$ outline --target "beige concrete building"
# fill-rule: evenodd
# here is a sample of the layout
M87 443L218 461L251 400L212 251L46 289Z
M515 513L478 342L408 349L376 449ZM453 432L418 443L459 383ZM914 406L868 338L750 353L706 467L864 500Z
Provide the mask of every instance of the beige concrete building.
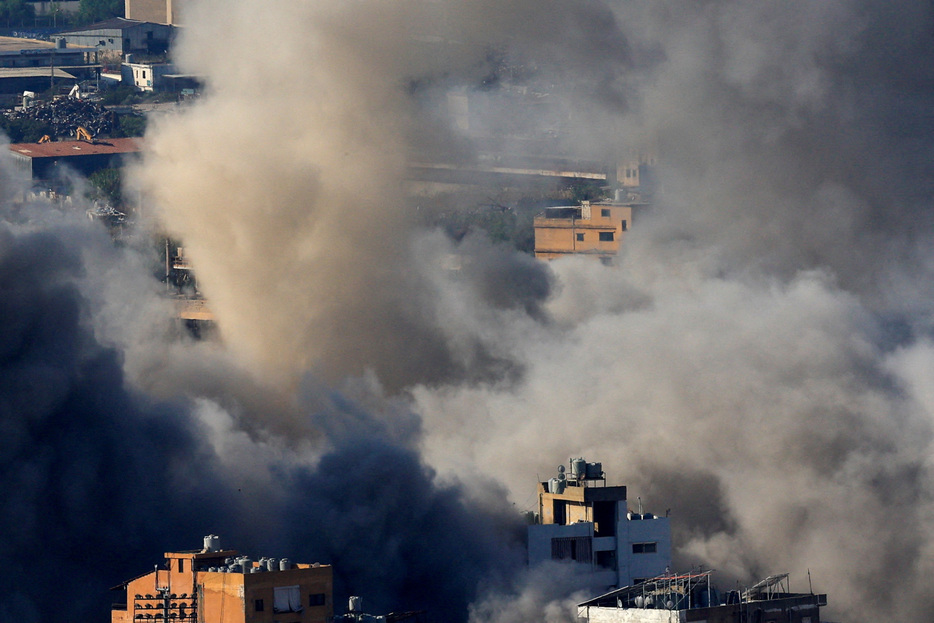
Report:
M125 18L163 24L177 25L181 23L181 14L186 2L185 0L125 0Z
M538 484L539 511L537 521L528 527L528 553L530 567L546 561L573 561L578 574L587 575L587 584L592 587L602 586L607 588L624 586L662 574L671 564L671 531L669 518L648 513L628 511L626 486L607 486L601 463L588 463L582 458L569 460L570 471L567 477L562 466L557 477Z
M609 262L618 253L621 241L632 224L632 207L626 204L606 202L592 204L586 201L579 206L553 207L546 210L534 218L535 258L552 259L575 254L593 255Z
M257 562L239 555L237 551L220 549L218 536L205 537L204 549L165 553L165 565L114 588L126 591L126 603L113 606L111 623L298 623L326 623L333 617L333 574L330 565L292 563L287 559L261 559Z

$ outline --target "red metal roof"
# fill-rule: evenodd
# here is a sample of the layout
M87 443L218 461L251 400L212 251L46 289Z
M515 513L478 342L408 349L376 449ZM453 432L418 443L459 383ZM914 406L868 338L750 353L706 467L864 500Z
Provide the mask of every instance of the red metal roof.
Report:
M62 141L42 143L25 143L11 144L9 147L11 151L22 156L32 158L56 158L92 155L135 153L141 151L142 141L138 138L113 138L111 139L98 139L96 143L91 143L83 141Z

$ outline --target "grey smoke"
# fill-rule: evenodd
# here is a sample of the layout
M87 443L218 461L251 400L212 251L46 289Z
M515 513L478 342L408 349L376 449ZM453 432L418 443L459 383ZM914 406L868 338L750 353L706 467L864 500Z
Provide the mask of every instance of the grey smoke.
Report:
M177 52L183 68L207 76L208 93L195 107L154 123L139 179L166 226L185 242L220 322L223 345L168 343L127 310L160 304L144 295L121 299L120 292L152 292L138 270L103 251L89 262L86 230L30 220L32 231L5 226L2 255L11 295L3 297L5 366L10 370L4 427L11 431L3 480L37 496L5 506L4 525L13 532L3 558L19 566L50 529L46 516L68 517L58 569L78 566L95 545L130 542L125 560L114 566L114 585L179 543L213 531L236 543L300 550L273 554L332 558L345 588L373 592L376 606L437 607L445 598L476 620L561 617L574 611L535 580L515 575L516 526L501 505L506 494L522 508L535 482L571 453L602 461L611 478L640 492L650 511L672 508L681 564L702 563L741 581L788 570L798 590L810 568L816 590L831 593L831 616L853 621L924 618L934 601L927 579L934 565L934 481L931 476L931 274L930 7L905 3L841 0L817 4L715 1L692 4L660 2L313 3L271 11L264 3L198 3ZM497 89L495 57L523 67L533 88L547 93L568 133L561 149L583 158L658 149L663 192L651 214L637 213L618 268L574 258L544 267L474 239L456 243L414 227L403 185L405 161L414 154L454 153L467 160L486 146L422 109L456 87L498 106L514 100ZM99 515L45 510L49 499L86 512L101 490L121 501L106 542L77 538L98 535ZM150 482L153 457L180 462L175 481L194 470L201 478L191 490ZM108 457L123 448L125 465L156 493L145 499L113 478ZM147 432L157 420L163 441L144 456L106 431ZM34 594L25 586L2 607L24 618L43 619ZM335 470L361 476L345 485L374 494L356 505L328 475ZM522 110L505 110L484 120L492 128L534 123ZM180 512L161 524L136 510L163 502ZM405 507L398 474L413 476L422 496ZM446 554L460 541L476 553L461 570ZM321 541L305 541L308 515L324 517ZM419 48L411 38L436 32L453 45ZM67 427L61 438L28 426L45 420ZM273 515L277 536L256 535L257 520ZM487 573L517 581L488 591L480 580ZM417 535L448 535L453 539L427 550ZM406 568L405 577L387 578L374 569ZM257 31L278 44L256 51ZM70 454L71 436L84 441L83 452ZM373 538L355 545L356 527Z

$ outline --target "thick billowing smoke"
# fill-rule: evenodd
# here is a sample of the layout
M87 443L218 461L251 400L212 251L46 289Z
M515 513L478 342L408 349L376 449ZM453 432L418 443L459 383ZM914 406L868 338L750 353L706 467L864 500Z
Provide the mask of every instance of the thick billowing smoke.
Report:
M922 620L934 605L928 577L934 566L934 482L931 475L934 351L931 335L932 227L930 7L873 0L750 2L384 2L364 1L289 4L203 2L193 6L176 52L183 69L205 76L207 92L197 104L153 123L138 181L163 224L182 241L219 322L222 345L169 341L155 318L168 314L140 259L66 218L11 206L5 182L0 258L4 510L0 563L32 581L0 601L0 619L52 620L46 586L67 586L86 613L105 601L95 593L146 569L163 553L214 531L242 550L334 563L340 590L363 593L375 610L425 607L471 621L572 620L575 586L518 573L517 527L504 498L530 508L536 481L573 453L595 460L657 513L671 507L680 566L701 562L743 582L790 570L795 590L804 590L808 568L816 590L829 592L834 618ZM658 150L662 189L651 212L637 213L616 268L574 258L544 266L470 235L459 243L416 228L403 185L407 161L443 155L468 161L516 128L562 129L561 150L584 159ZM484 113L490 145L460 132L435 107L449 92L470 94ZM546 119L508 105L522 100L499 84L522 81L551 102Z
M1 619L31 622L54 620L66 603L71 616L84 620L106 620L107 588L147 570L166 551L197 547L203 531L225 534L224 544L257 555L263 553L335 564L336 597L365 591L368 605L379 611L419 608L466 613L481 580L501 578L523 561L521 523L494 483L494 503L478 506L457 483L439 484L411 445L419 436L419 419L402 405L387 401L377 417L349 396L373 394L349 385L343 393L312 386L307 389L305 417L328 437L328 445L296 449L280 439L249 437L225 410L207 398L155 402L127 385L122 352L94 335L105 305L141 309L162 303L131 284L146 276L124 268L135 263L129 252L115 251L102 228L48 206L21 205L15 220L8 209L0 233L0 313L4 328L0 349L0 470L4 503L0 515L3 532L0 560L14 582L0 602ZM99 272L124 285L100 297Z

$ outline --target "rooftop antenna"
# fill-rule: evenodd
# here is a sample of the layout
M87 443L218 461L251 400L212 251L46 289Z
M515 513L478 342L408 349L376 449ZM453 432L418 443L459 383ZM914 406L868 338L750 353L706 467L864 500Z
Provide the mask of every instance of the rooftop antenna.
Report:
M811 576L809 568L808 567L807 572L809 584L809 591L813 596L813 588L811 582Z
M638 497L639 507L639 514L642 515L643 513L643 508L642 503L641 496Z

